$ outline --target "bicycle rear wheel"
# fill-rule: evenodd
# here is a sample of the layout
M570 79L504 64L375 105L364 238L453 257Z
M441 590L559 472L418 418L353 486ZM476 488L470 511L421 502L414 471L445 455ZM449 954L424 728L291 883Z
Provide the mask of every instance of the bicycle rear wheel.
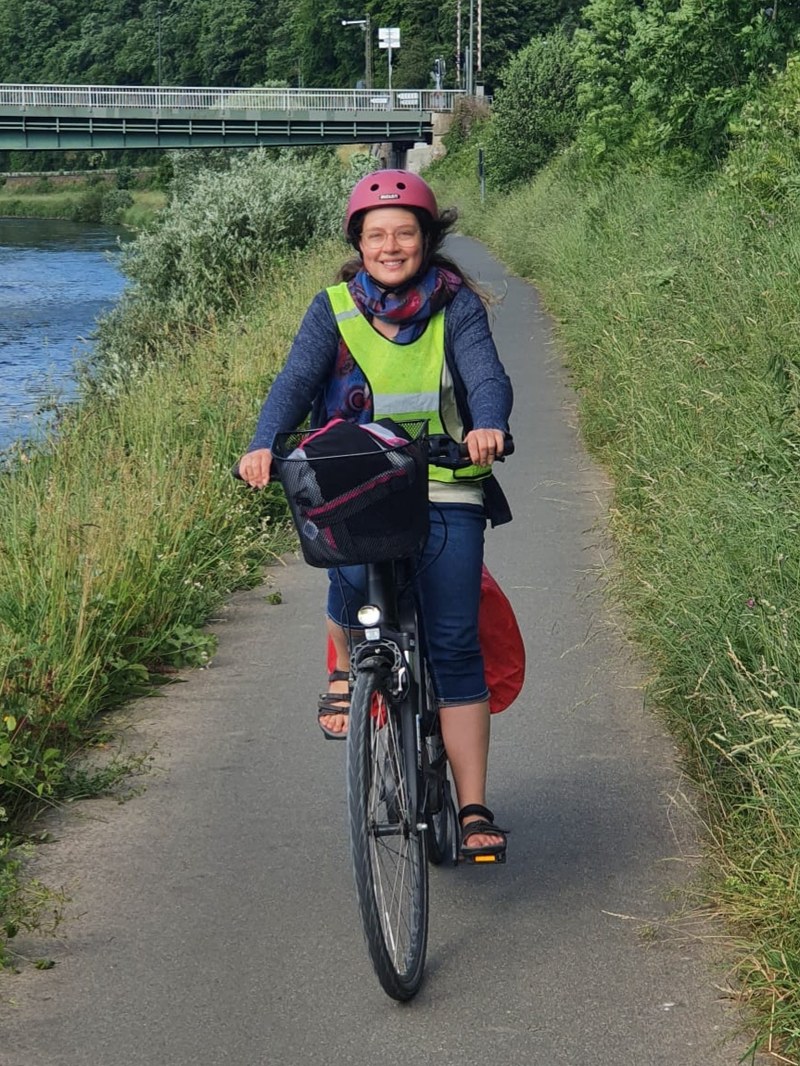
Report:
M427 856L430 863L437 866L443 864L458 865L458 825L456 808L447 771L447 761L441 734L438 729L426 739L428 763L427 777L428 796L426 805L427 811Z
M413 997L422 983L428 932L428 875L424 831L417 829L417 813L411 806L408 774L417 770L408 767L401 732L400 716L391 708L388 692L376 673L365 669L357 674L351 700L347 768L351 856L363 929L373 967L384 991L393 998L404 1001Z

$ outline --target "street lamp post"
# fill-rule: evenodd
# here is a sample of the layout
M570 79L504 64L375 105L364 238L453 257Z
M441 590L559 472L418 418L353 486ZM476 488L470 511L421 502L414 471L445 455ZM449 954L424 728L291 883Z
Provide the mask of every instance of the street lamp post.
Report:
M468 95L474 95L474 0L470 0L469 11L469 27L468 50L466 80L466 91Z
M461 11L462 0L457 0L456 17L456 88L461 89L462 71L462 9Z
M157 76L158 86L160 87L162 83L162 41L161 30L162 24L161 19L162 13L161 2L159 1L157 7Z
M372 44L370 15L368 13L364 19L350 20L341 20L342 26L347 26L356 25L361 27L365 34L365 86L368 90L372 88Z

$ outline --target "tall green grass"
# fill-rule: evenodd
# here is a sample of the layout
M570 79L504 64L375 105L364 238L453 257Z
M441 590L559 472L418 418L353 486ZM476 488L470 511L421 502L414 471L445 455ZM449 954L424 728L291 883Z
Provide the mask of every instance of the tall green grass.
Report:
M150 687L167 666L203 664L213 652L213 642L201 626L230 590L256 583L265 562L291 544L281 496L271 489L262 494L249 493L233 482L229 467L247 446L263 396L286 352L311 295L330 280L331 263L342 257L342 246L329 245L310 256L291 256L261 279L241 315L165 355L111 402L97 395L64 414L54 440L42 448L20 449L0 474L0 815L0 934L4 915L18 911L20 887L2 820L12 823L34 801L56 804L70 776L69 754L90 736L99 713Z
M744 993L761 1010L762 1029L785 1056L800 1054L800 567L800 217L789 214L781 221L745 210L726 183L694 189L652 174L625 173L587 183L561 161L527 187L480 210L474 188L456 184L441 192L461 204L466 230L482 235L511 268L537 282L553 315L580 400L584 438L613 475L615 489L610 521L619 551L613 584L635 634L656 668L650 698L667 716L705 801L716 878L709 890L742 946L737 962Z

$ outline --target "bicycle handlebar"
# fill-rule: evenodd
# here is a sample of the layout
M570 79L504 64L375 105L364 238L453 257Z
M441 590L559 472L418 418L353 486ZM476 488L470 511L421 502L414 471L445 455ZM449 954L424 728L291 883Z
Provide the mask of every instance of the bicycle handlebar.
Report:
M454 470L472 465L466 442L460 442L445 434L431 434L426 439L430 464ZM514 441L510 433L504 433L504 454L496 456L495 462L503 462L505 458L514 453Z
M431 434L426 439L428 454L429 464L455 470L472 465L466 442L460 442L446 434ZM510 433L504 433L504 453L496 457L495 462L503 462L507 456L512 455L515 449L513 438ZM231 474L235 479L243 481L239 471L239 461L231 469ZM274 464L271 476L271 481L279 481L277 468Z

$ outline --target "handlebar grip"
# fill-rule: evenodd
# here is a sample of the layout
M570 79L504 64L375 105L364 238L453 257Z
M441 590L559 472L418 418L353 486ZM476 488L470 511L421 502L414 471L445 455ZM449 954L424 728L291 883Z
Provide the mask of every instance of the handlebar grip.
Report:
M503 456L501 459L507 456L514 454L515 448L513 437L510 433L504 434L504 449Z
M230 473L233 478L243 483L246 483L240 472L239 460L230 468ZM270 483L275 483L280 482L280 473L277 464L273 462L271 466L270 475Z
M432 464L455 470L471 465L467 442L459 442L445 434L433 434L428 437L428 444L429 460ZM513 438L510 433L504 433L504 453L496 457L496 462L503 462L507 456L512 455L515 449Z
M515 447L513 437L510 433L504 433L504 449L502 455L497 456L495 462L503 462L506 457L514 453ZM465 442L459 442L459 454L465 458L469 457L468 447Z

